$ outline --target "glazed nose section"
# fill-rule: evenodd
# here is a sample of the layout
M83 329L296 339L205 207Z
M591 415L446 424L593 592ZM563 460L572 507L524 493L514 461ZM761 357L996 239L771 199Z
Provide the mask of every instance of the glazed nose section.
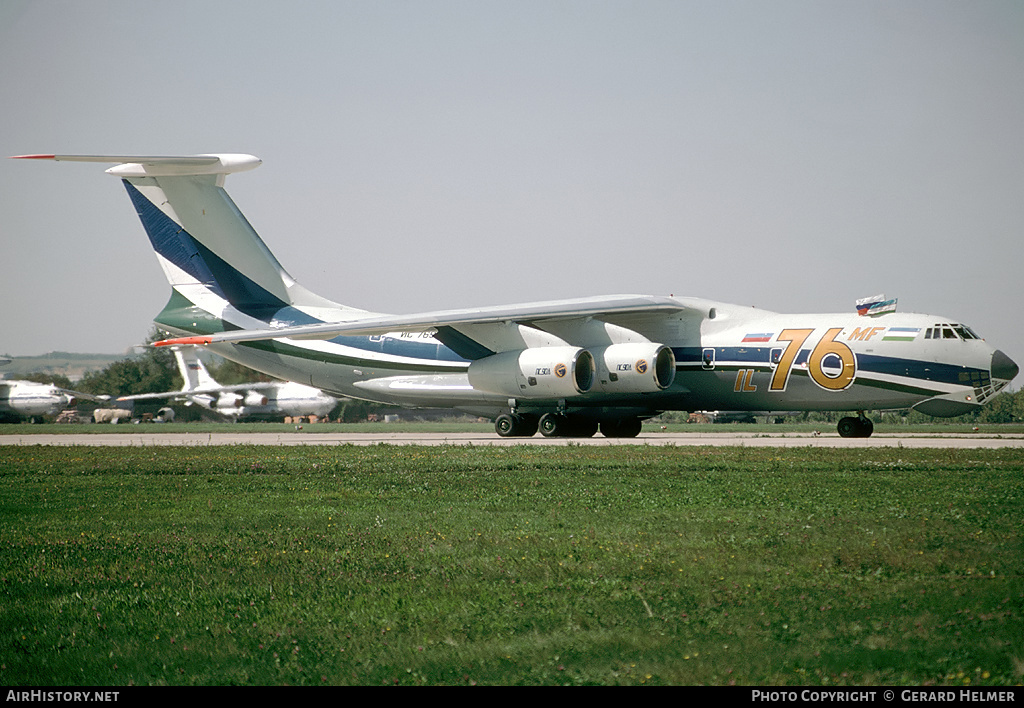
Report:
M995 379L999 379L1007 381L1012 380L1019 372L1019 366L1000 350L995 350L992 356L991 367L991 377Z

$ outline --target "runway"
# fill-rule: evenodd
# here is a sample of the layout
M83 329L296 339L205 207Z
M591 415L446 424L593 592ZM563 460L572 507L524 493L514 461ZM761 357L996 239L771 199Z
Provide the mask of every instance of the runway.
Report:
M0 445L31 446L98 446L125 447L256 445L289 446L357 445L489 446L536 445L561 446L578 445L587 446L645 445L650 446L731 446L766 447L876 448L894 447L911 448L1024 448L1024 435L996 435L974 434L948 435L920 434L876 434L869 438L841 438L836 433L818 435L792 433L775 435L759 433L644 433L632 439L609 439L598 435L591 438L546 438L539 435L529 438L502 438L492 433L341 433L291 432L253 433L166 433L139 431L127 433L0 435Z

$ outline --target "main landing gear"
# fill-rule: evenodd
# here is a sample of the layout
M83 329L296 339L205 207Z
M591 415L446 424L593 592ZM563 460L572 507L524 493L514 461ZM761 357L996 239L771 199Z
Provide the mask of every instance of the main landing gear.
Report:
M502 414L495 421L495 429L498 435L502 437L529 437L534 435L538 429L538 417L527 414Z
M599 419L555 413L546 413L538 417L531 414L501 414L495 421L495 430L500 437L530 437L539 430L544 437L591 437L599 431L607 438L628 438L635 437L641 432L642 422L639 418L631 417L616 419Z
M873 431L873 423L862 412L856 417L849 416L841 419L837 425L837 429L840 436L846 438L865 438L870 437Z

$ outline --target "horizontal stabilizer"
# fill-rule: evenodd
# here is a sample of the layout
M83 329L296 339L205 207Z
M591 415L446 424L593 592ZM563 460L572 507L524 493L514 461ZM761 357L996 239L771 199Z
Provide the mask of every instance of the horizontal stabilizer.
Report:
M12 159L31 159L116 164L106 172L121 177L172 176L227 174L254 169L263 162L255 156L244 154L205 154L185 156L159 156L31 154L27 155L12 156Z

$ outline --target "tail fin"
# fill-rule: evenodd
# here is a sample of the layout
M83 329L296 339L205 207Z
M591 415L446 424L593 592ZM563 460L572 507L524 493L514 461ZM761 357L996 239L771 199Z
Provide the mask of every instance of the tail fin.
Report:
M274 318L298 323L317 320L308 316L310 308L339 308L354 313L363 312L325 299L300 286L280 264L226 192L223 187L226 175L256 168L263 162L252 155L230 154L184 156L109 156L27 155L18 157L64 161L119 163L106 171L121 178L175 294L156 321L175 330L208 332L229 328L254 326L249 317L265 324ZM231 317L231 309L248 317Z
M205 366L198 356L194 346L174 347L174 352L180 372L184 381L182 392L189 392L198 389L204 389L208 390L218 387L218 384L209 373Z

